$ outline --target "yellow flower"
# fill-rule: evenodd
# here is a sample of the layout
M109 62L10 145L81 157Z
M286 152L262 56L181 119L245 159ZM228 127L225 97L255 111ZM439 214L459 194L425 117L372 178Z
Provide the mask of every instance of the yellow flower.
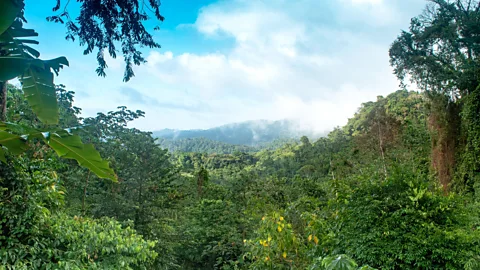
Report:
M309 235L308 238L309 243L312 239L312 235Z
M318 244L319 240L316 235L315 237L314 235L314 240L315 244Z
M265 261L268 261L270 258L267 256L265 259Z
M242 241L245 243L248 241L245 239Z
M287 257L287 253L285 252L284 251L282 255L284 259L285 258Z
M278 226L277 229L278 232L281 232L282 231L282 227L280 226Z
M268 242L269 242L273 239L269 236L268 235L268 240L267 238Z
M284 219L281 215L280 217L280 221L283 221Z
M262 221L266 220L265 219L265 217L262 217Z

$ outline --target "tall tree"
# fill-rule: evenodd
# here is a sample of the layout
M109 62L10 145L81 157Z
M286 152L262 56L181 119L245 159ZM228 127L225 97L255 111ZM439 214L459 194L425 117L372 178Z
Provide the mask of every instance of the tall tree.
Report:
M432 164L438 174L440 181L446 191L451 182L456 162L457 146L461 143L459 129L460 111L464 102L471 95L475 95L479 91L480 65L478 58L480 54L480 0L429 0L429 4L421 15L412 19L409 30L402 32L392 45L390 49L390 61L398 78L403 81L408 78L426 92L431 102L430 126L432 133ZM466 133L465 140L467 145L480 140L476 134ZM479 164L470 164L471 169L479 170ZM474 112L479 108L473 108ZM474 102L471 106L476 106Z

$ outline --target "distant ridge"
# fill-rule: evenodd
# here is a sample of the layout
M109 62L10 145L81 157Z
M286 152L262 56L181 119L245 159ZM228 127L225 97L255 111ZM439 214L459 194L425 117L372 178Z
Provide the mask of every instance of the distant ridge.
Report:
M191 130L183 130L165 129L153 132L153 137L161 138L163 142L179 140L200 138L235 145L240 145L254 147L264 145L275 141L289 139L297 139L305 135L311 139L315 139L323 135L309 130L303 129L296 121L290 120L280 120L276 121L262 120L249 121L229 124L204 130L197 129Z

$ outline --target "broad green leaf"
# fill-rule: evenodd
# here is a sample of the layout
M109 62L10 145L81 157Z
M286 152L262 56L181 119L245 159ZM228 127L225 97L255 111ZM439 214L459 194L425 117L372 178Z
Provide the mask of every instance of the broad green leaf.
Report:
M42 60L33 60L30 67L20 79L21 80L25 97L32 109L43 123L48 124L57 124L59 117L57 100L55 88L53 81L53 73L48 69L41 69L39 65L41 65Z
M5 81L10 80L22 75L29 66L31 59L19 57L0 57L0 81Z
M58 68L63 66L61 65L69 65L69 63L66 57L62 56L63 57L59 57L52 59L48 60L44 60L45 64L50 67L53 68Z
M61 68L63 68L63 65L69 66L69 62L68 62L67 58L62 56L62 57L55 58L50 60L44 60L45 67L53 69L54 71L57 75L58 77L58 73Z
M10 44L6 45L1 45L1 49L5 49L6 51L8 48L8 52L7 56L14 57L19 57L28 59L32 59L36 58L40 56L40 53L34 49L26 45L22 44L19 45L15 44Z
M1 146L0 149L0 161L5 163L7 162L5 156L5 152Z
M4 131L0 131L0 144L14 154L20 154L24 152L27 146L25 140L20 136Z
M23 6L23 1L9 0L1 0L0 3L0 34L1 34L7 30L14 21Z
M32 48L29 46L23 44L19 47L22 49L32 55L33 57L38 58L40 55L40 53L36 50Z
M29 39L19 39L19 37L30 37L39 35L32 29L24 29L21 24L17 25L14 22L11 27L6 31L0 35L0 48L4 53L4 57L34 58L37 58L41 55L38 51L28 46L27 44L38 44L38 41L33 40Z
M109 166L108 162L101 157L99 153L95 149L92 144L83 144L79 136L75 135L60 135L57 133L51 133L48 140L46 138L46 141L57 153L60 157L62 157L76 160L80 165L87 168L97 175L98 177L110 179L116 182L117 178L114 172Z
M39 133L39 131L31 127L24 125L15 123L7 122L0 122L0 131L3 131L8 130L17 134L26 134L27 138L29 136L28 134L35 133Z
M18 39L18 43L19 42L23 44L33 44L37 45L40 43L36 40L22 39Z
M322 264L326 270L353 270L357 269L357 264L352 259L345 255L339 255L337 256L333 256L327 257L322 260Z
M10 38L30 37L38 36L38 34L35 30L31 29L26 29L24 28L20 25L16 25L14 24L15 27L13 27L7 30L6 32Z
M26 140L30 140L35 138L44 140L60 157L75 159L80 165L89 169L101 178L107 178L116 181L117 178L114 172L109 166L107 161L103 160L98 152L94 148L92 144L83 144L79 136L70 134L72 127L64 130L48 131L41 131L25 126L13 123L4 122L0 122L0 157L0 161L4 160L4 151L1 147L4 147L14 154L20 154L27 148ZM7 130L25 135L19 136L5 131Z

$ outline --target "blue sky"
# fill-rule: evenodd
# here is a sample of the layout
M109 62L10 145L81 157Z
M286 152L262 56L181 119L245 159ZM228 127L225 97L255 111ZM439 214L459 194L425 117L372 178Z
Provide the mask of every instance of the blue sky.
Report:
M299 120L303 128L311 128L321 132L346 123L363 101L375 100L377 95L385 95L399 89L388 60L388 48L400 31L407 28L411 17L420 14L427 1L421 0L236 0L221 1L177 0L162 0L162 13L166 18L154 35L163 48L143 51L149 63L134 69L136 76L128 83L122 82L123 62L122 58L108 59L107 78L98 78L95 73L96 63L94 54L85 56L79 44L64 40L65 29L62 25L46 22L45 17L51 14L55 1L26 0L27 27L35 28L39 34L41 58L51 58L63 55L69 59L71 66L61 71L55 82L65 84L67 88L76 92L76 106L82 107L84 116L93 116L98 112L108 112L123 104L134 110L139 109L146 112L146 117L137 121L132 125L145 130L207 128L228 123L259 119L277 120L286 118ZM76 1L71 1L70 12L74 14ZM153 30L156 21L146 25Z

